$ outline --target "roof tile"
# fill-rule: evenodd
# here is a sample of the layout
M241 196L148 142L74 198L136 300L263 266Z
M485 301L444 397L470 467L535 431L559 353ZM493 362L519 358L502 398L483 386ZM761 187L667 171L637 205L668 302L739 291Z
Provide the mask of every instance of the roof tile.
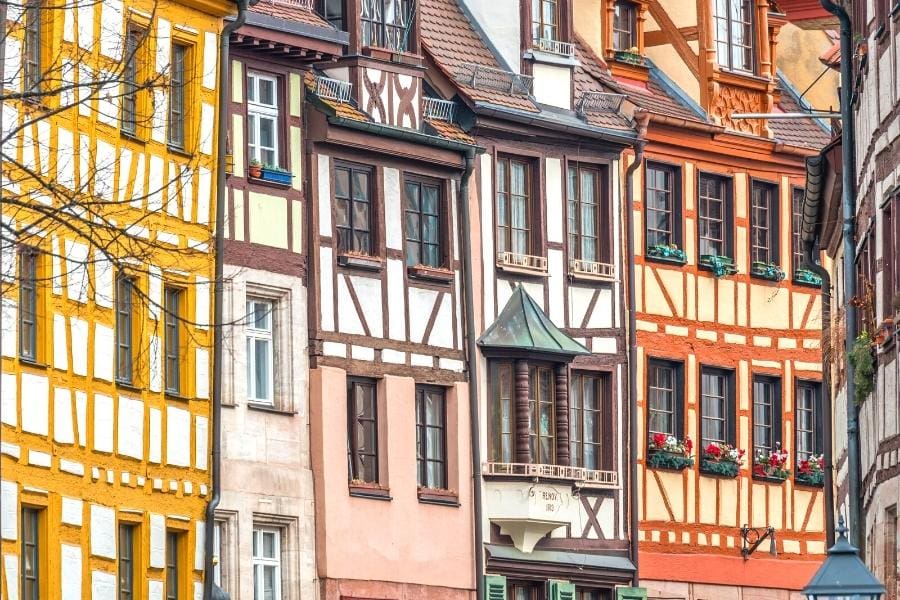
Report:
M297 1L285 0L260 0L257 4L249 7L250 12L268 15L290 21L302 23L334 29L332 25L317 14L310 8L311 4L302 0Z

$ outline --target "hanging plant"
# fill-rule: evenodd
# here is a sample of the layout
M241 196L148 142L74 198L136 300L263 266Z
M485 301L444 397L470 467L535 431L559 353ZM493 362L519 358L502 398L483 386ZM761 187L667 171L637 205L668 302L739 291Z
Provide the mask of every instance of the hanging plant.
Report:
M855 371L855 401L857 405L861 404L874 389L875 360L873 354L873 341L871 335L868 331L862 331L856 339L849 355L849 360Z

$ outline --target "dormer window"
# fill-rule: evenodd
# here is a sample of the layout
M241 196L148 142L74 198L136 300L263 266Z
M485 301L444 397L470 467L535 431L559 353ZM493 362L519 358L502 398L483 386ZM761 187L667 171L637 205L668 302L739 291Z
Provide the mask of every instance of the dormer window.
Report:
M363 46L371 46L390 49L396 51L406 51L409 46L410 3L406 0L361 0L361 42Z
M540 40L559 41L559 9L557 0L532 0L532 37L536 47Z
M636 20L637 8L635 4L626 0L617 0L615 4L613 20L613 46L615 51L623 52L627 52L637 47Z
M730 70L752 72L754 64L753 57L753 5L751 0L714 0L714 19L717 61L720 67Z

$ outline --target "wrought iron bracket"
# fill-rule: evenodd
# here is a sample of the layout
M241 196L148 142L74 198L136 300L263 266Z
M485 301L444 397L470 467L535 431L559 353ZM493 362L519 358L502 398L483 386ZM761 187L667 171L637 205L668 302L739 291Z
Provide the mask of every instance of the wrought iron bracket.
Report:
M777 555L776 540L776 529L768 525L766 528L751 528L745 525L740 529L742 542L741 554L746 561L752 553L755 552L764 540L770 539L770 552L773 556Z

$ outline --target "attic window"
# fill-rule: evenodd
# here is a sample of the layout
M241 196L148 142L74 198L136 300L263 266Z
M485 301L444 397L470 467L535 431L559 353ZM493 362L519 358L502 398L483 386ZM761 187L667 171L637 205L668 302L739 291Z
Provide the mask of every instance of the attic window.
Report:
M617 0L615 4L613 22L613 42L614 50L621 52L628 52L637 47L636 20L637 8L635 4L626 0Z
M409 0L361 0L361 31L362 45L384 48L396 51L406 51L409 46L409 41L411 18L411 8Z

